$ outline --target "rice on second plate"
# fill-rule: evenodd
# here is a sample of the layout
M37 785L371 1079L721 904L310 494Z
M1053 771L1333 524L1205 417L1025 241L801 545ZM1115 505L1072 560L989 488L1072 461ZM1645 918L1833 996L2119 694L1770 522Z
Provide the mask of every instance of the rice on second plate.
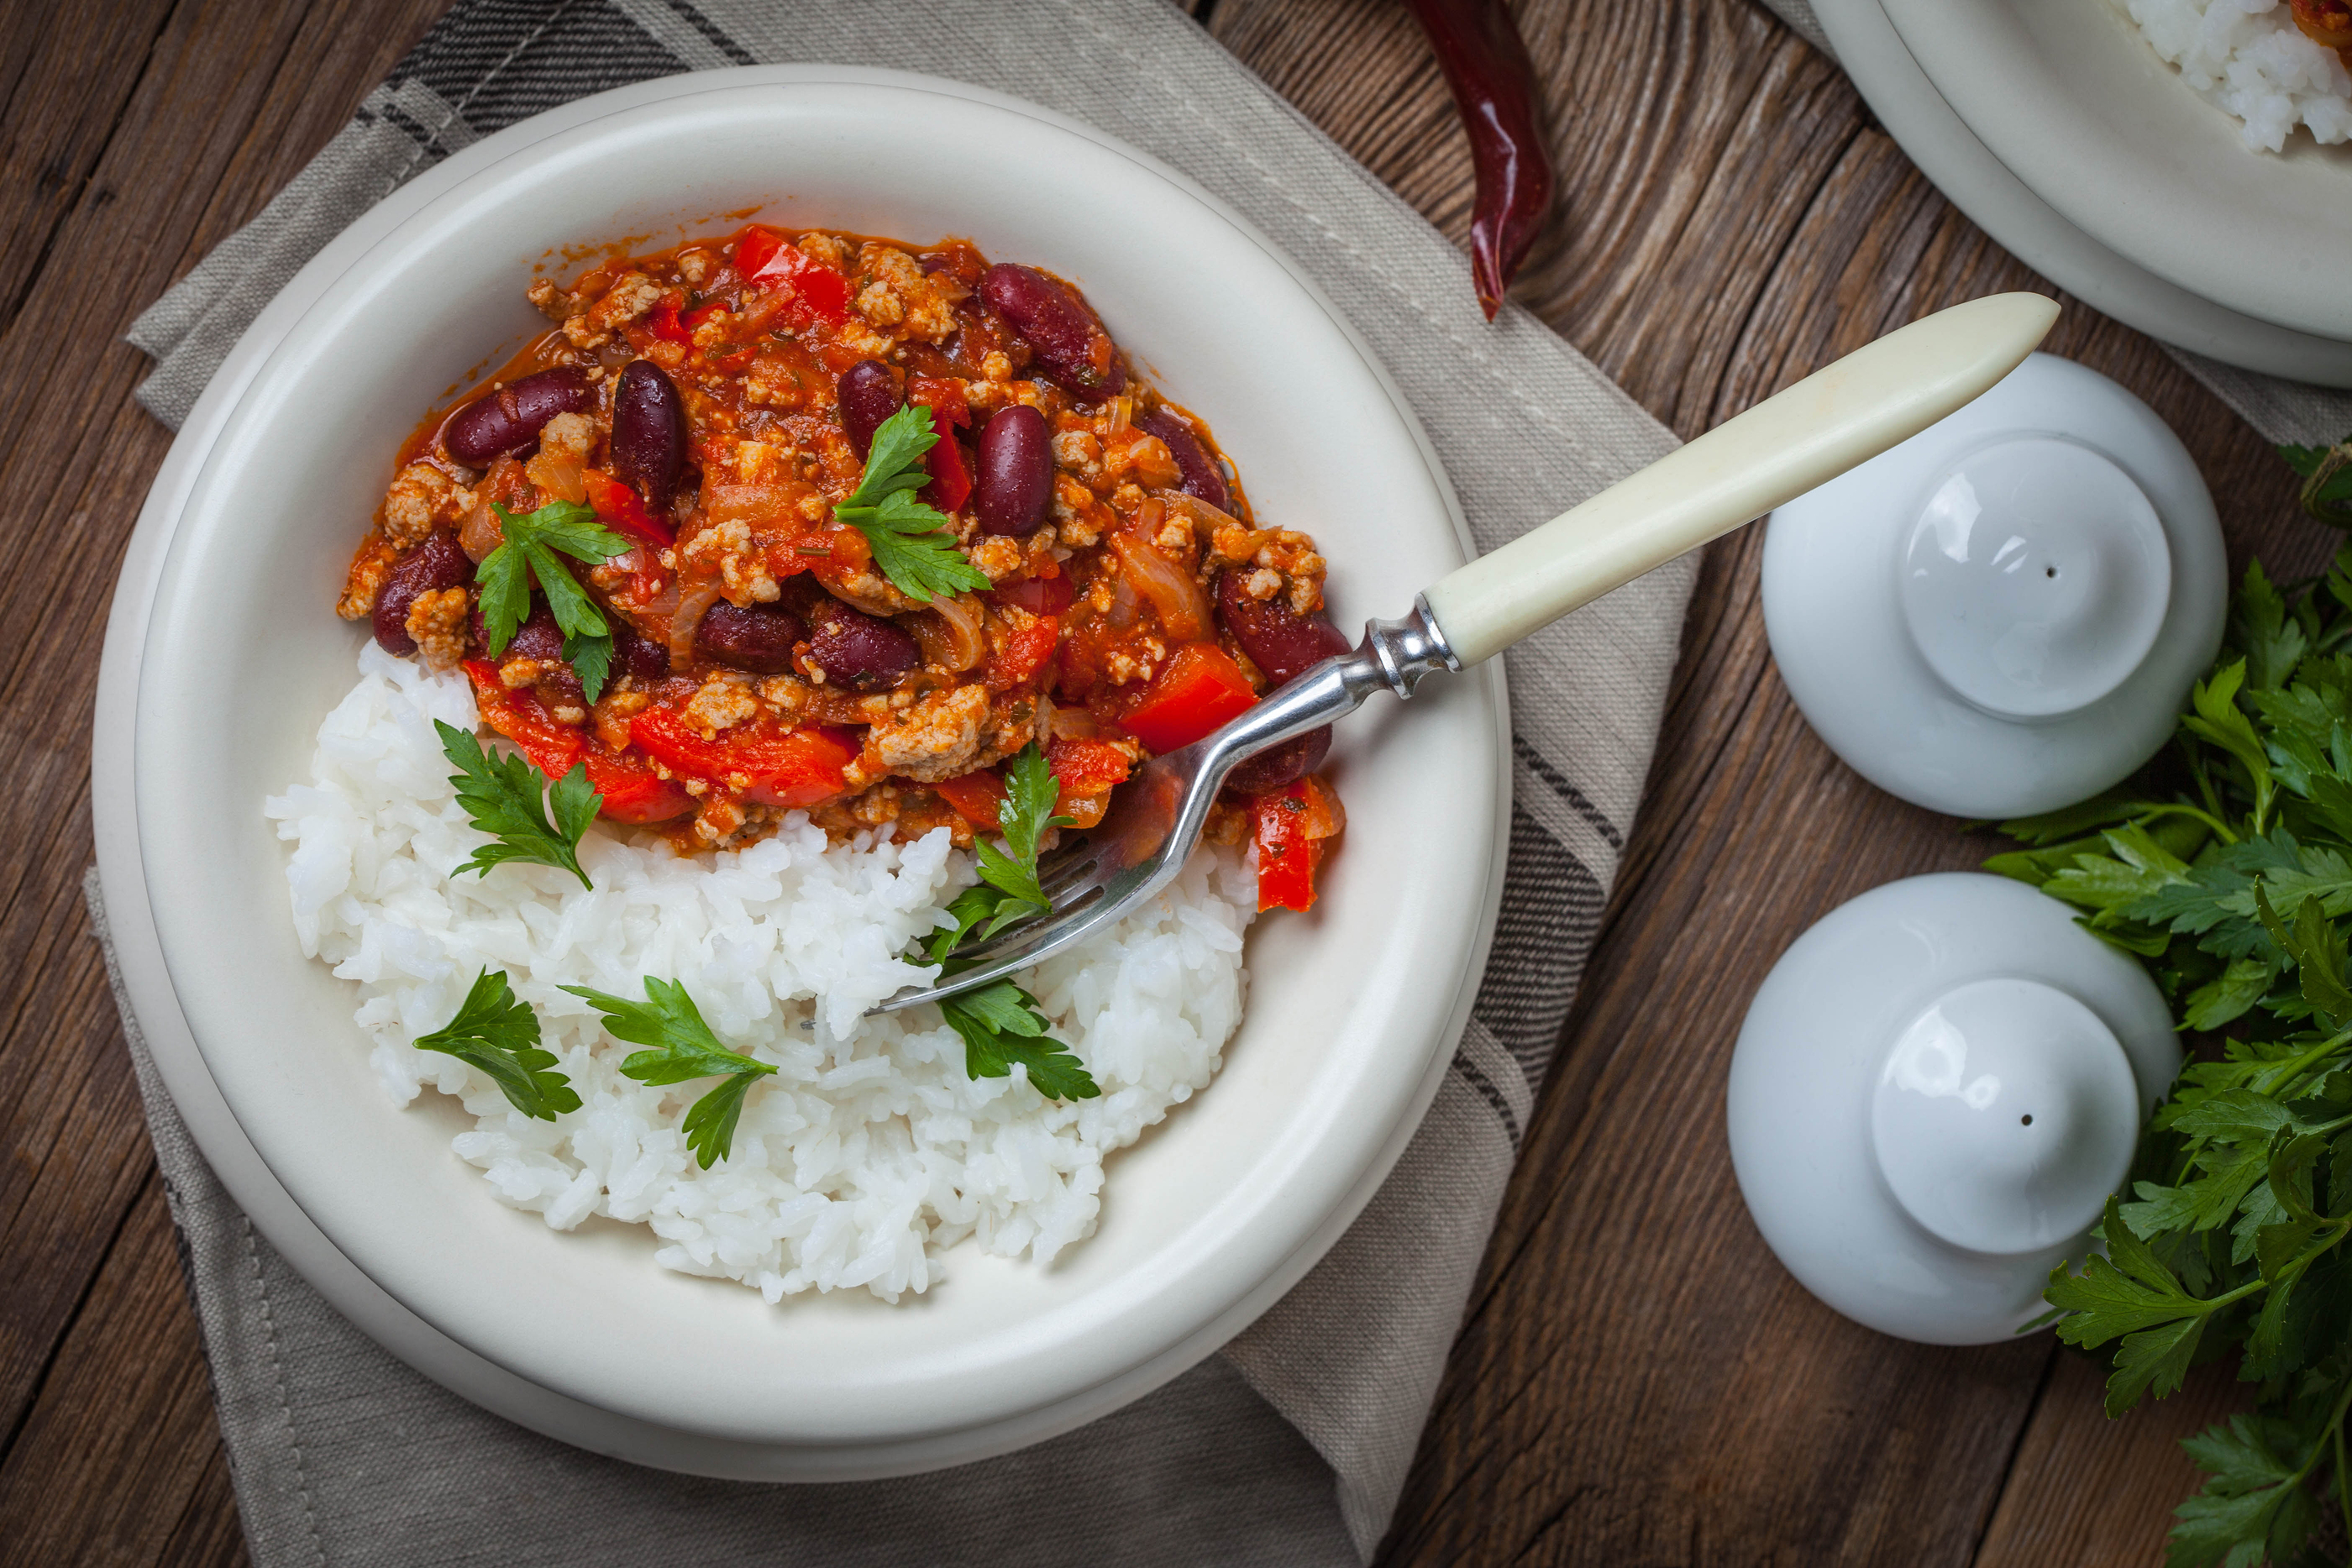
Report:
M968 1079L962 1041L929 1009L866 1020L860 1015L910 977L899 956L973 875L942 830L907 844L882 839L834 846L803 821L742 850L682 858L653 836L591 832L580 851L594 890L551 868L508 863L481 877L449 874L483 840L456 800L434 719L474 729L476 705L463 676L436 674L367 644L358 684L321 725L310 779L265 805L294 848L288 874L302 947L359 987L358 1021L374 1042L373 1060L394 1102L406 1104L425 1086L459 1098L475 1124L453 1141L456 1153L482 1169L499 1198L567 1230L594 1214L651 1227L665 1267L751 1284L769 1297L860 1286L890 1301L945 1277L940 1250L969 1237L988 1252L1045 1261L1094 1230L1107 1157L1211 1081L1241 1011L1244 933L1255 907L1255 878L1238 855L1204 849L1157 904L1086 948L1041 967L1028 984L1103 1092L1075 1103L1046 1100L1020 1078ZM678 1126L698 1086L647 1087L620 1075L627 1053L566 984L636 996L647 973L685 983L722 1042L780 1068L751 1091L729 1159L699 1170ZM448 1021L483 964L504 968L584 1104L551 1124L517 1113L483 1072L410 1042Z
M2352 139L2352 78L2334 50L2310 40L2296 28L2285 0L2128 0L2124 7L2159 57L2178 67L2185 83L2240 122L2245 146L2277 152L2299 123L2321 144Z

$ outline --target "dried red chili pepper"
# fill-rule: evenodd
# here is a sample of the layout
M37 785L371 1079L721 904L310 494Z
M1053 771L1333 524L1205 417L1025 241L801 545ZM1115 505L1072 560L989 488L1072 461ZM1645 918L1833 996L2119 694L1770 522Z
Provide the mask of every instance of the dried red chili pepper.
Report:
M1474 280L1485 315L1492 320L1552 201L1555 175L1536 113L1537 89L1528 48L1504 0L1406 0L1431 43L1472 143L1476 186L1471 237Z

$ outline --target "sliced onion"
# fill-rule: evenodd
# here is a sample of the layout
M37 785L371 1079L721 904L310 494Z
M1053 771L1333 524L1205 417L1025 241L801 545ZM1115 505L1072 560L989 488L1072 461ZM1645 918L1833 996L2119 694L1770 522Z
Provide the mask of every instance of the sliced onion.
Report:
M929 614L913 617L907 623L922 647L926 662L940 665L953 674L975 668L986 656L987 647L982 608L977 600L966 595L956 598L938 597L930 603Z
M1160 492L1155 498L1162 500L1171 508L1185 516L1194 526L1197 534L1204 542L1213 538L1215 530L1221 527L1230 527L1254 533L1249 526L1237 517L1185 492L1171 489Z
M1052 735L1057 739L1094 738L1100 734L1099 721L1092 712L1082 706L1055 706L1052 708L1048 721Z
M511 493L511 486L521 466L510 455L498 458L485 474L476 491L478 500L459 529L459 543L469 557L478 564L503 542L502 528L491 507L494 497Z
M1162 555L1134 533L1121 528L1108 538L1120 563L1122 578L1154 606L1170 638L1178 643L1197 642L1212 636L1212 610L1206 595L1189 570Z
M502 528L494 513L485 486L483 494L469 512L459 530L459 543L468 557L478 564L499 546L503 538Z
M534 484L548 496L572 503L583 502L585 495L583 464L576 458L562 456L543 449L526 463L525 472Z
M695 655L695 639L700 622L712 604L721 597L721 589L716 583L701 583L689 587L681 586L677 606L669 622L668 647L673 668L682 668L692 663Z

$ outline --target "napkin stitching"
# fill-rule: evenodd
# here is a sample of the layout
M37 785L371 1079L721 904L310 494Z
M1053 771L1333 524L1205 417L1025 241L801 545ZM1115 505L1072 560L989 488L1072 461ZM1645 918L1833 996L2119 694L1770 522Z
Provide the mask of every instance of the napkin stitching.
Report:
M1174 89L1081 9L1078 14L1083 25L1113 51L1136 67L1145 78L1214 134L1270 183L1297 212L1381 281L1388 289L1465 353L1509 400L1541 424L1554 431L1593 473L1606 472L1574 430L1541 406L1495 368L1491 357L1475 343L1460 335L1446 318L1434 313L1374 256L1330 225L1295 193L1278 172L1255 158L1246 142L1235 137L1191 98Z
M416 141L409 156L392 175L375 200L381 202L407 180L425 153L438 142L440 135L490 83L498 78L519 56L572 10L577 0L562 0L562 4L488 70L434 128L424 141Z
M269 1298L268 1287L258 1252L256 1228L248 1216L242 1222L250 1268L263 1319L273 1382L294 1465L298 1492L315 1558L323 1566L328 1561L320 1532L302 1447L297 1432L278 1349L277 1316Z

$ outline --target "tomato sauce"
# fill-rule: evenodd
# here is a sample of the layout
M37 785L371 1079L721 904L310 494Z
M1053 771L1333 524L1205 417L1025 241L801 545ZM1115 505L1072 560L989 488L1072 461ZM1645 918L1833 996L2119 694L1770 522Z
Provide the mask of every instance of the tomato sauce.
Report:
M994 826L1003 762L1034 743L1063 785L1062 814L1090 827L1138 763L1204 736L1318 658L1346 646L1323 609L1324 560L1303 533L1263 527L1207 426L1139 379L1078 290L1035 267L992 265L962 239L920 247L858 235L751 226L657 253L602 260L566 287L542 278L529 292L551 326L471 394L425 418L399 447L396 476L355 557L338 612L373 621L379 642L471 679L484 721L552 777L584 764L609 819L662 830L682 850L743 844L801 810L833 835L948 829L960 845ZM544 597L494 654L473 570L503 539L499 507L518 517L562 502L585 509L629 548L604 560L566 564L612 630L611 664L593 700ZM1344 820L1318 767L1325 737L1248 763L1212 823L1217 836L1256 843L1269 904L1311 901L1314 865ZM936 438L909 484L983 586L924 598L877 564L870 537L835 513L860 485L880 422L910 408Z

